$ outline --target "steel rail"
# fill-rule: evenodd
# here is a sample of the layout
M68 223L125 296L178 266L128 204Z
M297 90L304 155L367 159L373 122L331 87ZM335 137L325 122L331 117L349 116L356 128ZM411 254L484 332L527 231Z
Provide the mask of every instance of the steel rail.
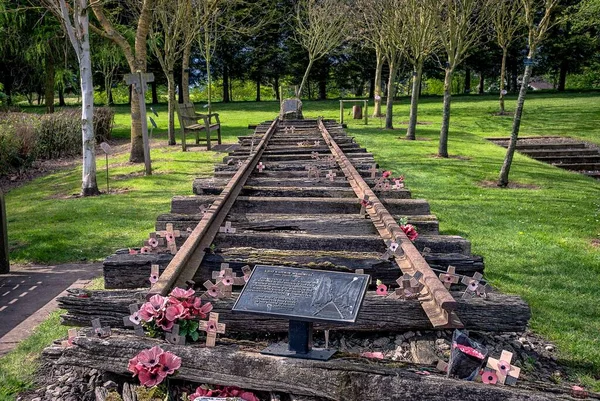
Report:
M356 194L359 199L364 199L365 194L372 203L366 210L379 233L384 240L393 240L399 244L403 252L401 256L393 254L403 273L414 274L418 271L423 274L422 281L424 288L420 294L419 299L424 310L434 327L464 327L454 311L457 307L457 303L448 290L441 282L418 250L402 230L398 224L356 169L335 141L325 126L321 118L318 119L318 126L324 139Z
M247 159L230 180L221 193L206 212L159 278L147 294L147 299L156 294L165 295L173 288L177 286L185 286L187 281L192 279L199 267L206 252L212 243L226 217L250 175L259 161L271 137L276 130L279 120L275 119L269 127L256 147Z

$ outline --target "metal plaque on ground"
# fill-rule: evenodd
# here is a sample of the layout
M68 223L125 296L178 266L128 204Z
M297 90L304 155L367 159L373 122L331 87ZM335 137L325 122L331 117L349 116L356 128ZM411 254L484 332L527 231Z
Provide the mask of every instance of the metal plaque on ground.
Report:
M261 314L284 318L299 321L322 321L344 323L354 323L365 295L369 280L369 275L272 266L257 265L254 269L232 310L236 312L243 312Z

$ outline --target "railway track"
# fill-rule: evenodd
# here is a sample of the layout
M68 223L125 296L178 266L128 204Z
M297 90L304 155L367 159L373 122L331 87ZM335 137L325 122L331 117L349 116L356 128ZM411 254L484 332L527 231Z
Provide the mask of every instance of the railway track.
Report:
M146 294L146 299L155 294L165 295L176 286L185 287L193 280L198 290L226 262L239 275L245 265L266 264L352 272L361 270L390 287L398 287L397 279L404 274L417 275L422 286L418 299L402 301L377 296L371 290L356 327L348 326L343 330L374 331L464 327L498 331L524 328L529 318L529 307L518 298L494 293L483 303L481 299L463 300L460 292L450 292L437 277L452 264L458 274L469 276L483 271L482 258L470 255L470 243L462 237L439 235L437 221L425 200L413 199L408 188L378 188L383 171L375 169L374 157L347 135L338 123L320 120L277 120L258 125L254 134L239 138L239 146L215 166L215 177L195 180L193 186L195 195L173 197L171 213L158 216L156 227L157 233L169 227L178 232L176 254L130 254L126 249L106 259L104 268L106 288L129 289L149 286L150 264L160 265L160 278ZM62 299L62 306L71 312L63 318L67 323L86 324L93 317L101 317L112 324L120 325L116 310L127 311L127 304L133 302L134 291L111 295L119 306L110 313L101 313L107 309L98 304L91 308L86 300ZM242 331L249 321L230 312L231 300L213 301L228 327ZM398 223L401 218L415 225L420 234L414 243L408 239ZM285 324L273 321L261 326L266 331L285 331ZM393 243L398 244L398 250L384 254ZM507 304L518 312L511 317ZM384 308L394 313L396 317L387 317ZM385 323L372 323L378 318L384 318ZM259 325L250 325L255 332ZM223 230L227 225L234 230Z

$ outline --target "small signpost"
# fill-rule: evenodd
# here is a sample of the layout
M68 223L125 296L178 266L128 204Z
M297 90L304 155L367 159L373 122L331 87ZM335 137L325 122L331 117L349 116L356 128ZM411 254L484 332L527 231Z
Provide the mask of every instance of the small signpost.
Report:
M142 134L144 151L145 171L146 176L152 174L151 168L150 151L148 133L147 118L145 98L145 94L147 89L147 84L154 81L154 75L151 73L143 73L139 71L131 74L126 74L124 77L125 82L129 85L133 85L133 90L137 93L139 100L140 115L142 128Z
M233 312L252 313L289 319L289 333L288 344L273 344L262 351L263 354L283 356L307 359L327 360L337 351L326 349L312 349L313 322L318 321L334 323L355 323L369 283L369 275L272 266L256 265L248 281L232 309Z
M4 195L2 190L0 190L0 240L0 274L6 274L10 272L9 252L8 245L8 241L7 222L6 215L5 200Z

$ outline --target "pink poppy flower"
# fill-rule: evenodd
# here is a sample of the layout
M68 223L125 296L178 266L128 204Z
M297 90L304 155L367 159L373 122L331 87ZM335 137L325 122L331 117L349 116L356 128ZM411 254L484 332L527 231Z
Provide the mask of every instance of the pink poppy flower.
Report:
M374 359L384 359L384 357L383 353L379 352L364 352L360 354L363 357Z
M384 171L382 174L383 178L387 178L391 176L392 172L390 171Z
M383 284L379 284L377 287L376 291L377 295L384 296L385 296L388 294L388 290L387 286Z
M247 401L260 401L258 397L256 397L253 393L249 392L242 392L239 396L242 400Z
M138 251L134 249L129 248L129 254L138 254Z
M401 225L400 227L407 236L409 240L414 241L418 238L418 234L416 229L413 225L409 224L405 224L407 225Z
M148 245L153 248L156 248L158 245L158 240L155 238L150 238L148 241Z
M152 305L148 302L147 302L142 305L143 306L139 309L138 314L141 319L146 322L151 322L156 317L157 313L157 312Z
M153 387L159 384L163 381L164 377L159 374L160 370L158 367L153 369L143 369L139 372L138 377L142 385L148 387Z
M158 365L160 355L164 353L164 352L159 346L155 346L146 350L142 350L137 356L138 362L146 368L152 368Z
M233 278L229 277L226 277L222 279L222 283L226 286L232 286L234 282Z
M492 371L484 371L482 375L482 382L486 384L496 384L498 379L496 373Z
M174 241L174 235L171 233L167 233L165 236L167 242L171 242Z
M141 248L140 251L141 254L146 254L151 253L152 249L149 246L145 246Z
M188 314L187 310L183 307L183 305L179 303L180 304L174 304L167 307L165 314L165 318L169 321L173 322L177 319L184 319L186 318Z
M214 394L213 390L206 389L202 387L198 387L194 393L189 396L190 400L195 400L196 398L205 397L210 397L218 394Z
M155 311L160 311L165 306L167 302L167 298L163 297L160 295L156 294L150 298L149 302Z
M165 352L160 355L159 359L160 365L160 369L159 374L163 376L163 377L167 375L172 374L181 367L181 358L170 352Z
M133 377L135 377L143 367L144 366L139 363L137 356L135 357L130 359L128 365L128 370L133 373Z
M157 319L156 324L164 330L166 331L170 331L172 328L174 324L174 321L170 321L164 317L159 318L161 319Z
M186 299L190 297L194 296L195 292L193 289L184 290L184 289L177 287L173 289L169 295L176 298L181 299Z
M213 305L209 302L204 303L204 305L201 305L201 298L197 297L194 302L193 307L196 315L198 315L202 318L204 318L212 311L213 307Z

